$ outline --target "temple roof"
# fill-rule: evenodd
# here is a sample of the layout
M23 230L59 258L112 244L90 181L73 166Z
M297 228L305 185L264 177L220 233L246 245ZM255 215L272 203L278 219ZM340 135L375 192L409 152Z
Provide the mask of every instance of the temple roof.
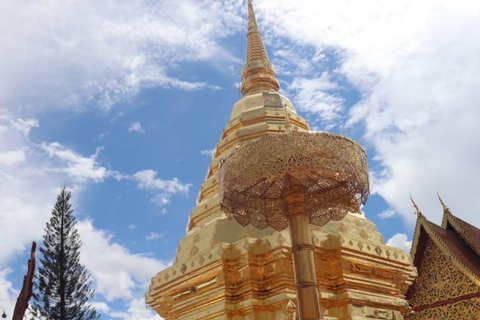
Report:
M452 229L456 231L461 238L476 254L480 256L480 229L479 229L457 217L452 214L448 208L444 211L444 216L442 226L445 229Z
M442 227L430 222L419 210L416 206L418 217L411 252L414 264L419 271L423 262L428 239L431 239L436 246L449 258L451 262L455 265L471 279L480 285L480 229L477 228L455 216L448 209L442 202L444 209L444 214ZM412 285L406 297L410 300L415 285Z
M456 260L464 266L469 271L473 274L480 280L480 262L476 260L475 255L471 253L469 246L462 242L459 238L455 231L443 229L443 228L431 222L427 221L429 232L430 230L434 233L431 235L439 239L442 245L446 250L451 257Z

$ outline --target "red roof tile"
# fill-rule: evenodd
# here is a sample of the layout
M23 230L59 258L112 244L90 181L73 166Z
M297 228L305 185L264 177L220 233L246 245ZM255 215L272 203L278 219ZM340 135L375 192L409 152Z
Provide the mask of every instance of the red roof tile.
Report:
M479 229L457 217L450 213L448 217L450 221L453 220L453 224L455 224L462 230L458 230L455 225L453 225L455 229L460 235L465 242L480 256L480 229Z
M469 270L469 271L480 279L480 264L476 261L472 255L465 246L466 245L462 244L452 231L446 230L438 226L433 223L427 221L429 227L436 235L456 259Z

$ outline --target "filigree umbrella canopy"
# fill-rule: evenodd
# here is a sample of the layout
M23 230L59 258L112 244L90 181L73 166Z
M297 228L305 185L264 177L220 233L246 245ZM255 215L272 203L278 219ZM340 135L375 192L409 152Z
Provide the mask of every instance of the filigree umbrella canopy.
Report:
M305 212L311 224L321 226L332 220L342 220L348 212L358 212L360 205L365 203L369 195L369 187L367 161L365 152L359 144L344 136L322 132L291 133L270 135L238 148L221 163L219 174L219 189L220 201L223 211L232 216L243 226L251 224L262 230L269 226L279 231L288 227L288 221L282 194L292 182L304 188L305 198Z
M258 140L240 147L224 160L219 169L219 189L220 203L224 212L231 215L243 226L251 224L261 229L270 226L278 231L289 227L292 249L299 315L301 320L321 319L318 291L314 259L315 250L312 240L309 224L322 226L331 220L341 220L349 212L357 212L361 204L366 202L369 192L368 174L366 154L359 144L348 138L335 134L314 132L300 133L285 133L262 137Z

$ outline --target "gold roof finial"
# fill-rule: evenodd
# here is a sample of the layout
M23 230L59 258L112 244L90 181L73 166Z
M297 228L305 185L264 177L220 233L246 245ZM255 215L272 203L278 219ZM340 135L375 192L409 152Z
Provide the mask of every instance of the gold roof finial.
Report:
M410 195L410 199L416 211L417 216L422 217L423 215L419 208L413 199L411 193Z
M437 191L437 195L441 204L443 208L444 213L450 213L450 210L449 209L445 204L441 198L438 192Z
M258 27L253 7L251 0L248 0L248 23L247 46L246 62L242 70L242 80L240 89L243 95L264 91L271 92L278 92L280 86L273 65L268 58L264 44L260 33Z

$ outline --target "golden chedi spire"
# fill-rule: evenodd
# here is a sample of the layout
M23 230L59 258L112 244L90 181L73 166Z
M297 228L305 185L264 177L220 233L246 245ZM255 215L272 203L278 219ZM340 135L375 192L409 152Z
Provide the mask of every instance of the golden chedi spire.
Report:
M248 0L248 23L247 46L246 62L242 70L242 74L241 91L243 95L264 91L273 92L278 92L280 86L275 72L275 68L268 58L264 44L260 33L258 27L253 7L251 0Z
M234 220L230 220L220 206L219 189L219 166L237 147L256 141L261 137L278 135L288 132L309 132L310 128L306 120L298 114L290 100L278 92L279 84L272 64L269 60L256 21L251 0L248 0L249 17L247 57L242 73L241 91L244 96L234 104L229 121L222 132L204 182L201 186L195 207L191 212L186 234L179 243L173 265L163 270L153 277L145 300L164 320L277 319L296 319L300 311L295 291L295 279L291 252L292 240L288 230L279 231L269 228L261 230L250 224L244 227ZM317 280L325 319L343 320L369 313L373 310L391 319L401 319L412 311L402 296L414 278L414 270L409 256L401 250L386 246L381 235L373 224L358 212L347 215L342 221L331 221L327 226L319 227L315 225L311 227L315 250L314 257L317 265L329 265L328 269L318 269Z

